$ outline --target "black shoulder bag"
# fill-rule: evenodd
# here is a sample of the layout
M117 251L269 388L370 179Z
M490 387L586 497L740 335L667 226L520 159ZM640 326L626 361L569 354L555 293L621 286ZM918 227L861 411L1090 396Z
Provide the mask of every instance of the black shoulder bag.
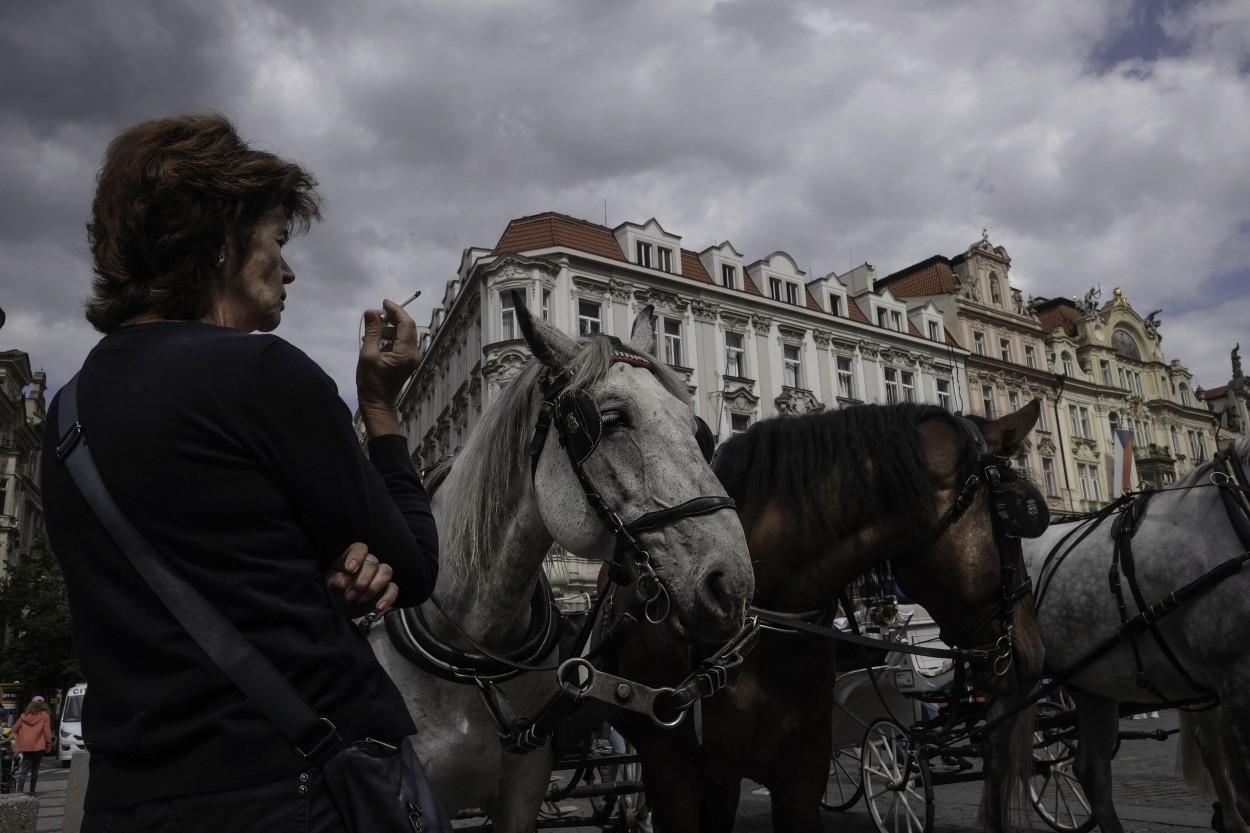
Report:
M131 523L110 496L91 457L77 413L76 375L65 387L60 397L58 459L63 462L84 498L111 537L170 612L208 656L312 766L320 766L331 799L349 833L452 833L451 822L434 794L425 772L407 737L397 747L371 738L347 745L331 721L320 716L274 666L201 593L176 574L148 540Z

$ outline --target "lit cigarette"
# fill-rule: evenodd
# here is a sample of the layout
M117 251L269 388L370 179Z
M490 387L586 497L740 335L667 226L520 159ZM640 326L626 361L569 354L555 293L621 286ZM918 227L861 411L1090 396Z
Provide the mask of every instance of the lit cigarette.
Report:
M417 290L401 302L398 304L402 309L422 295L421 290ZM384 311L381 318L384 323L388 320Z

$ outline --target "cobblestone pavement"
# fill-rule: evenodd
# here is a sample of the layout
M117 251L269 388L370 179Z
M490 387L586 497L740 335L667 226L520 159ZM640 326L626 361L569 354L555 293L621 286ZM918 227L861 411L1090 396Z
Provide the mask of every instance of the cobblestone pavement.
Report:
M1182 833L1209 830L1212 800L1201 797L1184 785L1174 773L1176 738L1170 735L1166 741L1144 740L1125 740L1113 763L1116 805L1127 833ZM934 833L974 833L981 785L977 782L935 786L934 791ZM39 785L40 811L37 833L51 833L62 830L68 770L47 767L41 772ZM786 833L772 828L768 795L756 784L746 783L743 788L736 833ZM825 832L866 833L876 829L864 804L844 813L823 813ZM1176 713L1162 710L1158 719L1121 721L1121 732L1176 729ZM570 815L585 816L590 811L585 801L563 802ZM482 827L482 819L456 822L457 829L470 830ZM574 833L598 833L598 828L585 826L561 827ZM1050 830L1036 815L1031 820L1032 830L1046 833Z
M1176 742L1175 735L1164 740L1125 740L1113 764L1116 806L1127 833L1181 833L1210 830L1211 800L1201 797L1181 782L1174 770ZM934 786L934 833L974 833L981 789L980 781ZM735 833L786 833L773 830L768 796L757 784L744 783ZM824 830L828 833L866 833L877 830L865 805L861 803L846 813L823 813ZM1176 729L1176 713L1164 710L1157 719L1122 720L1121 732L1139 732ZM1036 833L1051 833L1040 817L1033 815L1029 823ZM589 811L584 802L566 802L575 815L583 815ZM576 833L597 833L598 827L579 826L561 828ZM457 827L470 830L483 824L478 822L457 822Z

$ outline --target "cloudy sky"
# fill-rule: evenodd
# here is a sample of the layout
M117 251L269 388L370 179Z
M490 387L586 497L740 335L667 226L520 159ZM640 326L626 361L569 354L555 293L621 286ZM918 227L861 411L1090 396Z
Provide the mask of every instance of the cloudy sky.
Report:
M24 349L59 389L98 338L80 314L91 275L84 230L101 153L118 130L143 119L180 111L217 110L233 118L245 136L313 168L329 204L324 222L287 249L297 275L280 334L312 354L350 399L359 311L420 287L426 295L409 309L424 324L467 246L493 246L510 219L551 210L600 222L657 220L695 251L728 239L750 262L783 249L812 277L869 261L884 275L937 253L954 256L987 231L1013 257L1012 280L1028 296L1073 296L1099 284L1105 300L1118 285L1141 314L1160 307L1165 352L1188 366L1206 388L1227 382L1232 344L1250 340L1250 7L1244 0L828 0L52 0L5 0L0 6L0 303L8 317L0 349Z

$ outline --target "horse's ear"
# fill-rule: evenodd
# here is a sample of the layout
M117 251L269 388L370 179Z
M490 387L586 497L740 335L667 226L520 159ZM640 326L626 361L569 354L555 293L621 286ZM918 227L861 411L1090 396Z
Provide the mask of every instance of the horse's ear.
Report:
M987 422L981 426L982 433L986 440L990 453L1011 457L1037 423L1042 401L1036 397L1022 408L999 419Z
M555 370L562 370L570 364L578 351L578 346L574 340L556 328L539 319L533 318L524 302L522 294L512 290L513 307L523 336L534 355L541 363Z
M647 305L637 315L632 325L630 345L633 349L649 354L655 354L655 326L654 305Z

